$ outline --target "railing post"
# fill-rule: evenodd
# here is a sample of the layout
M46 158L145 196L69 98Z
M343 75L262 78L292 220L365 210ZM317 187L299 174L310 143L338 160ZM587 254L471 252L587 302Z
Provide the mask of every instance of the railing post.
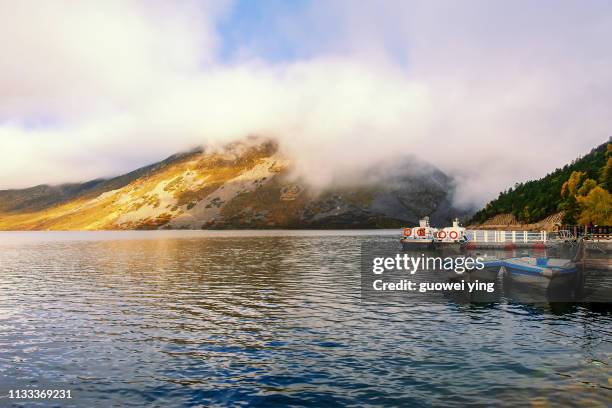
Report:
M545 231L543 231L543 242L546 242L547 238L547 232Z
M526 243L528 242L528 233L527 231L523 231L523 242Z
M488 235L487 231L484 231L484 242L488 242Z
M512 231L512 242L515 243L516 241L516 231Z

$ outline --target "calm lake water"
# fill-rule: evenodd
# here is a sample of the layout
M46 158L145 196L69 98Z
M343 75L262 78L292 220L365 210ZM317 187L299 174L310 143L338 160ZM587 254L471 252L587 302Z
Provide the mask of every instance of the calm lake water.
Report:
M428 303L411 299L392 305L369 304L360 300L360 243L374 234L397 244L398 231L222 232L152 232L0 233L0 406L20 405L6 397L9 389L45 388L70 390L74 399L56 402L58 406L108 407L113 406L347 406L540 406L555 405L608 406L612 403L612 315L606 305L564 304L527 304L505 299L488 304L446 302ZM36 406L31 400L22 406Z

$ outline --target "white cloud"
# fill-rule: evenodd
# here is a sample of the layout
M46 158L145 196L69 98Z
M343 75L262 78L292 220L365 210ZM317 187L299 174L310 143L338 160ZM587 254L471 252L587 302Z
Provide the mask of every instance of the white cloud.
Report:
M40 116L74 120L85 115L94 115L118 109L127 109L154 95L155 88L180 75L192 75L206 62L212 62L218 40L212 23L222 7L192 2L178 2L174 8L168 2L154 1L77 1L63 0L48 2L26 0L18 2L0 1L0 48L3 52L0 67L0 86L2 90L0 109L0 118L7 119L15 118L20 119Z
M605 139L610 133L609 107L612 101L612 45L612 13L606 3L559 3L553 12L533 3L506 4L502 3L423 3L335 2L324 8L318 3L300 16L282 16L282 25L301 58L287 62L267 63L264 55L227 64L217 58L221 40L214 25L230 6L213 3L112 2L18 3L0 2L0 48L7 57L0 64L0 145L5 159L0 165L0 187L21 187L37 183L75 181L123 172L201 143L220 142L255 133L277 136L313 183L322 183L381 160L394 160L398 155L416 154L459 179L458 202L482 202L516 181L541 176ZM253 48L265 53L266 45L253 40Z

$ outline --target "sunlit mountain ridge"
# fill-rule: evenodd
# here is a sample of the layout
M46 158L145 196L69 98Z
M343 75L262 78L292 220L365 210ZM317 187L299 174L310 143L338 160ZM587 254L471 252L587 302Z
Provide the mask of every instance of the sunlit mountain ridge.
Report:
M272 228L367 228L398 227L417 222L420 217L427 215L435 222L446 222L462 212L452 206L453 180L438 170L424 163L415 173L412 159L387 167L369 170L368 177L359 178L352 182L314 188L293 171L293 162L282 154L276 141L264 138L252 137L228 144L222 149L199 149L171 156L165 160L112 179L100 179L82 183L53 186L44 185L26 189L0 191L0 230L92 230L145 229Z

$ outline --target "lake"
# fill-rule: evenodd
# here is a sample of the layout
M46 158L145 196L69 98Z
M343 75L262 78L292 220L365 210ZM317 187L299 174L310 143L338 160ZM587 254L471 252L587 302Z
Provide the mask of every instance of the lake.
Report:
M121 406L362 406L537 406L572 405L609 406L612 402L612 315L607 304L527 304L503 297L491 303L427 302L412 298L390 304L373 304L360 299L360 248L363 241L373 237L397 245L398 231L135 231L129 232L0 232L0 406L21 405L7 397L9 389L71 389L72 400L56 400L57 405L98 407ZM26 406L37 406L31 399Z

